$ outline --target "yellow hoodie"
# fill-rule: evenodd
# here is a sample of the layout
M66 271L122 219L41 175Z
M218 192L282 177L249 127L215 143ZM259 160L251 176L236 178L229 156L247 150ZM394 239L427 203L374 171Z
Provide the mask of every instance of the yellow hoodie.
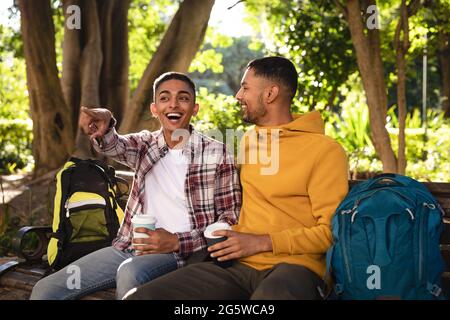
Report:
M324 124L319 112L315 111L302 115L294 115L294 120L287 124L275 127L257 127L244 136L241 147L241 170L240 174L243 191L243 201L239 222L233 229L237 231L255 234L270 234L274 251L261 253L240 259L241 262L259 270L268 269L281 262L303 265L323 277L325 270L325 258L324 254L332 242L331 219L335 210L348 191L348 172L347 159L344 151L338 143L324 135ZM279 129L279 144L273 141ZM258 146L259 154L251 152Z

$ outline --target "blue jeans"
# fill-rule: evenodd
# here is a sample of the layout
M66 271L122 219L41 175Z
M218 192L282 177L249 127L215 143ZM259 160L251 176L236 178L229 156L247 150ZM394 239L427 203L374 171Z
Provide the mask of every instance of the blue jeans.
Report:
M63 300L76 299L94 292L105 289L116 287L116 298L121 299L130 290L140 285L148 282L160 276L177 269L177 262L173 253L165 254L150 254L139 256L135 256L133 251L121 251L111 246L101 249L83 257L62 269L42 279L34 286L30 299L33 300Z

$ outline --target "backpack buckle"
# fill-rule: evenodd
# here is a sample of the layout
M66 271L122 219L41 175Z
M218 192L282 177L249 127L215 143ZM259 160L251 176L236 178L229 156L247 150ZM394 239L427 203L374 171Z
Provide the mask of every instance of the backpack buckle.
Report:
M442 290L439 286L435 284L427 283L427 288L430 293L436 297L439 297L441 295L442 291Z
M335 284L334 289L335 293L338 295L340 295L343 291L343 286L340 284Z

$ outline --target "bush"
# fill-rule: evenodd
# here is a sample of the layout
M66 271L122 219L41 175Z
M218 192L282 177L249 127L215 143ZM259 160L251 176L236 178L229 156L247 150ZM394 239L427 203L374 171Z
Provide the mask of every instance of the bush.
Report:
M431 109L427 110L427 130L421 126L421 117L419 109L415 109L413 112L408 114L406 120L406 128L405 132L406 138L406 155L407 161L406 174L416 179L429 181L444 182L450 181L450 119L444 118L444 112ZM387 128L391 138L393 148L396 152L398 148L398 120L393 108L388 111L388 123Z
M0 174L8 174L13 172L17 169L22 169L33 164L32 149L31 151L32 143L32 120L8 120L0 119Z

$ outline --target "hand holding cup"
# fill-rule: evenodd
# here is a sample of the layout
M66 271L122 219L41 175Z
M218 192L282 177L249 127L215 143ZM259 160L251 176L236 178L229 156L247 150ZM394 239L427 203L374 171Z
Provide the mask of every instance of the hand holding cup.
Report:
M145 228L151 230L155 230L156 219L154 216L148 215L136 215L131 219L133 230L133 239L144 238L148 238L149 236L148 234L140 232L136 232L135 229L138 228ZM140 250L135 250L138 251Z
M214 231L221 230L231 230L231 226L229 224L222 222L217 222L210 225L205 229L204 234L208 247L212 246L220 242L227 240L227 237L223 236L217 236L213 235ZM215 263L220 266L225 268L229 267L233 264L233 260L223 261L218 261L217 258L213 258L214 263Z

